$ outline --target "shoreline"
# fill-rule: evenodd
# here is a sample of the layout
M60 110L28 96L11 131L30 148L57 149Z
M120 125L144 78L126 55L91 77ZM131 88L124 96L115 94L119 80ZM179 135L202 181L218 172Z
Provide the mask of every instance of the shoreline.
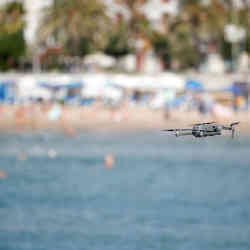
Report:
M1 106L0 113L0 134L7 133L36 133L42 131L47 131L52 133L57 132L72 136L79 132L92 131L100 131L115 132L151 131L155 130L159 131L166 128L189 128L194 123L214 121L226 125L236 121L240 122L237 130L244 135L250 135L250 112L241 112L235 113L230 117L225 117L201 116L198 112L190 111L172 111L167 118L162 110L154 110L144 107L125 107L118 109L110 109L99 106L89 107L81 107L61 106L57 105L57 110L50 107L42 107L38 105L30 105L29 107L17 106Z

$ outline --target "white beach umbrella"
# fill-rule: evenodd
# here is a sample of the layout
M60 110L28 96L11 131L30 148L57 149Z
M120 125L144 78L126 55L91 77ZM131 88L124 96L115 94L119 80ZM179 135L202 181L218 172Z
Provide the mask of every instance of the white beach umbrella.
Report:
M90 73L92 74L86 74L82 75L81 80L84 82L85 86L90 86L88 85L94 86L92 85L100 86L104 86L109 79L106 74L94 74Z
M161 73L163 74L155 75L149 75L145 74L141 75L129 75L121 74L113 76L112 79L113 82L118 85L125 88L135 88L153 90L165 88L169 88L179 90L179 89L183 89L185 86L185 82L184 78L176 74L172 73Z
M167 88L171 89L180 90L185 88L185 80L183 77L178 75L174 73L169 72L167 73L163 73L157 76L156 78L157 82L156 81L157 88Z
M123 92L121 89L119 89L112 87L107 86L107 88L106 86L103 90L102 96L105 98L111 99L115 101L119 101L122 98Z
M140 75L142 76L137 76L136 78L136 82L135 87L141 89L149 90L151 89L155 89L156 87L156 82L157 82L156 78L150 75Z
M84 87L82 90L82 95L86 97L96 97L101 96L102 93L106 83L107 83L108 80L106 75L104 74L86 74L82 76L82 80L84 83Z
M103 89L97 86L86 86L88 87L83 88L81 94L82 92L82 96L89 97L99 97L101 94L103 90Z
M112 76L111 81L115 84L123 88L136 88L138 86L139 82L139 77L135 75L120 74Z
M20 78L18 82L18 98L23 99L36 98L40 97L47 100L51 98L51 95L49 91L45 89L41 88L37 85L35 76L33 75L28 75Z
M72 77L70 75L64 74L46 74L44 75L37 75L36 78L36 84L38 85L42 83L46 83L47 85L53 87L53 86L62 85L60 86L66 85L70 83L71 80L72 82Z

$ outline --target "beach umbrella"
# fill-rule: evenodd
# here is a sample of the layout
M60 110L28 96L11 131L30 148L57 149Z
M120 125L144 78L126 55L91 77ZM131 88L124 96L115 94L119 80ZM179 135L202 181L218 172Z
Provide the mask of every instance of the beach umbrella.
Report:
M127 89L131 88L135 88L138 84L138 77L134 75L120 74L116 74L118 75L114 75L110 77L110 80L117 85L123 88L127 88Z
M186 90L193 92L202 92L204 91L204 87L201 82L193 80L188 80L186 83Z
M108 80L106 75L102 74L86 74L82 76L82 80L83 80L85 84L83 89L82 90L82 95L86 97L97 97L101 96L102 93Z
M81 88L83 87L83 83L81 79L75 79L75 77L71 77L70 75L52 75L48 76L44 76L46 77L40 76L42 77L37 77L38 79L37 84L38 82L39 87L46 88L49 90L54 91L54 92L61 89L66 89Z
M103 90L102 97L114 100L114 101L118 101L122 98L123 92L121 89L116 88L109 86L105 87Z
M156 83L156 88L165 89L170 89L181 90L185 88L185 81L183 77L177 74L169 72L165 72L167 73L162 73L155 77Z
M14 102L15 96L16 98L16 82L14 80L6 79L2 79L4 80L0 80L0 101L6 102L6 101L10 102Z
M105 74L97 74L89 73L91 74L86 74L82 75L82 76L81 80L85 83L85 87L88 87L90 84L91 86L95 85L99 86L103 86L108 82L110 78Z
M142 89L150 89L154 87L155 80L152 76L148 75L132 75L120 74L118 75L112 76L112 80L111 80L114 85L119 86L123 88L130 89L137 89L135 88Z
M155 86L156 80L153 76L149 75L138 75L135 80L136 80L136 82L135 87L139 89L150 90L150 89L154 89L156 85Z
M86 84L85 88L82 89L82 95L86 97L100 97L114 99L119 99L122 95L123 92L121 88L118 86L114 84L107 82L108 83L103 82L102 83Z
M46 88L50 90L55 91L62 89L68 89L81 88L83 87L83 83L80 81L70 81L66 83L52 82L39 82L39 86L43 88Z
M112 77L112 81L116 84L122 87L127 88L133 88L149 90L166 89L166 88L170 89L174 89L177 90L182 89L185 87L185 83L184 79L180 76L176 74L172 73L161 73L163 74L155 75L149 75L145 74L139 75L131 75L119 74Z
M66 96L67 98L68 92L66 91L73 89L82 89L84 85L82 81L78 79L73 78L68 75L51 75L53 76L41 77L37 82L37 84L40 88L45 89L51 93L51 98L55 100L56 99L65 99Z
M21 77L18 82L18 98L24 100L32 98L42 98L46 100L48 100L51 98L51 94L49 90L44 89L37 85L36 81L36 77L33 75L26 75L28 76Z

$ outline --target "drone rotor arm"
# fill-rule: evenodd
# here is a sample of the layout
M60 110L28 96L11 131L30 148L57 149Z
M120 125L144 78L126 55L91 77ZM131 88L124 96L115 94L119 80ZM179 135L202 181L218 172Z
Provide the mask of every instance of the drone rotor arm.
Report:
M225 130L232 131L232 140L234 138L235 134L235 126L239 124L239 122L234 122L229 125L231 126L222 126L222 129Z
M232 127L238 125L240 122L234 122L229 125Z
M165 129L161 131L168 132L175 132L188 131L192 131L192 129Z
M195 123L190 125L190 126L199 125L205 125L214 124L217 122L206 122L202 123Z

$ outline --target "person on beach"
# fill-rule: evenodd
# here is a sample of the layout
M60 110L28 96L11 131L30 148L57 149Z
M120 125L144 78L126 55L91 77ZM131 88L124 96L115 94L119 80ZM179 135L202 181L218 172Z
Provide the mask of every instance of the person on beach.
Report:
M201 115L207 115L211 114L214 104L215 104L211 96L207 93L197 93L194 97L195 102L197 106L198 110Z

